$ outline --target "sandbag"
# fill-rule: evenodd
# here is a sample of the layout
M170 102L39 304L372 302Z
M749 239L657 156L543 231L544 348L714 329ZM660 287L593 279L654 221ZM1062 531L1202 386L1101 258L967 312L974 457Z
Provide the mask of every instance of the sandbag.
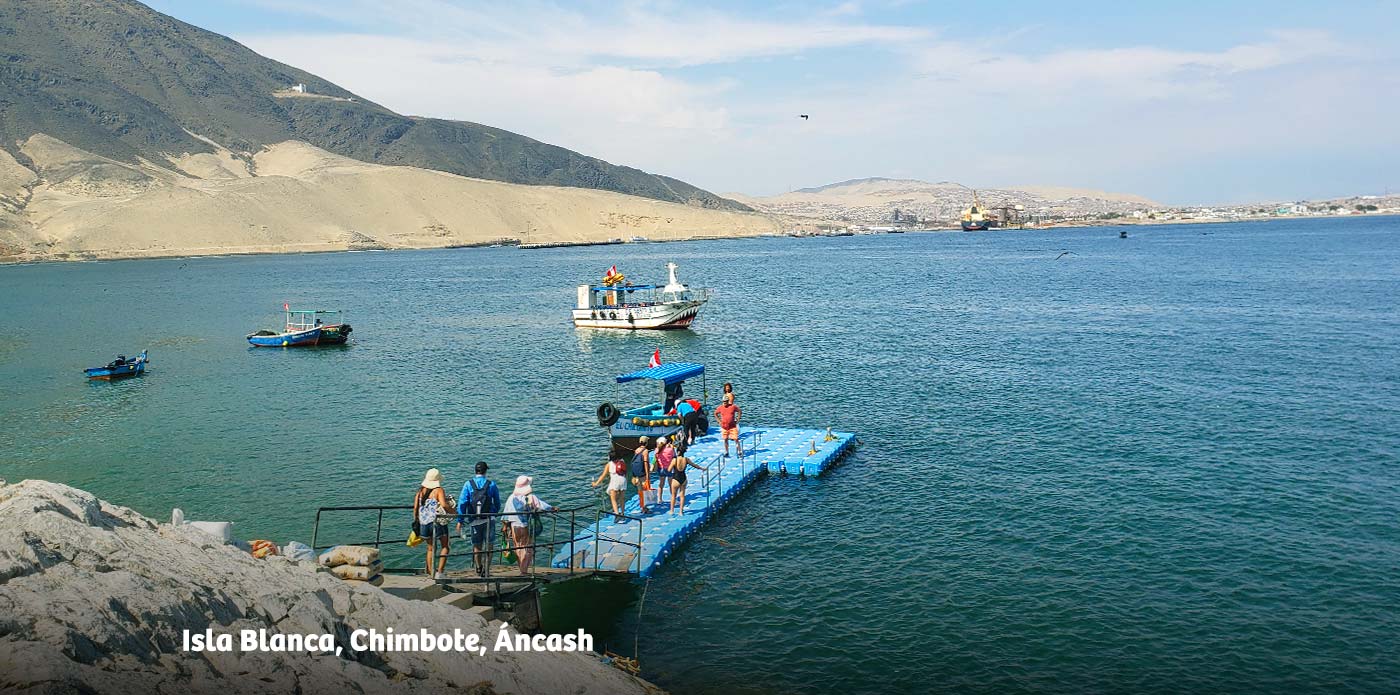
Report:
M331 572L341 579L367 581L381 573L383 566L381 562L377 561L368 566L346 565L341 565L332 567Z
M260 539L250 541L250 551L253 556L258 559L262 559L270 555L278 555L278 549L273 541Z
M334 546L320 556L319 561L321 565L331 567L346 565L368 566L378 561L380 557L379 549L362 546Z
M317 558L312 548L306 544L296 541L290 541L282 550L282 555L292 560L299 561L315 561Z
M354 584L366 584L377 587L383 584L384 579L382 574L376 574L369 579L361 581L362 580L346 579L347 582Z

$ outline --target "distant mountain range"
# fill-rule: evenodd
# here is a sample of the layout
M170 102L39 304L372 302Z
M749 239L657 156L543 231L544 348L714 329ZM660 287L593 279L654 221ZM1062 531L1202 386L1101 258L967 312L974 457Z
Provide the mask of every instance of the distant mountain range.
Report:
M849 180L817 187L805 188L770 197L754 197L735 193L727 196L766 212L821 219L870 223L893 222L896 210L904 221L910 218L939 223L952 223L973 202L974 190L962 184L951 182L932 183L916 180L873 177ZM985 206L1023 205L1027 214L1054 217L1074 217L1161 207L1157 202L1135 195L1053 186L1020 186L1009 188L976 189L975 193Z
M712 209L747 210L743 205L675 179L620 166L496 128L472 123L400 115L310 73L266 58L228 38L173 19L133 0L4 0L0 2L0 147L25 164L19 143L41 133L98 156L130 165L143 161L176 170L173 160L183 154L217 153L222 147L247 161L267 146L288 141L302 141L325 151L369 163L412 166L497 181L600 189Z

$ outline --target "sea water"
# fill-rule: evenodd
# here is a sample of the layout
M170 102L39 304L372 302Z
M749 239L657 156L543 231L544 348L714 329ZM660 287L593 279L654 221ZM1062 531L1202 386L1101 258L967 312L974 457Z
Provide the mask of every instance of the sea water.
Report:
M508 248L48 264L0 268L0 477L60 480L163 520L178 505L190 519L231 520L238 537L309 541L318 505L408 503L426 468L440 467L454 493L480 459L505 491L517 474L534 475L537 495L558 506L596 505L605 439L593 412L603 400L629 405L654 397L648 387L615 388L612 376L643 367L655 348L665 361L705 362L709 399L730 380L748 423L855 430L863 447L819 480L777 476L758 482L609 616L615 651L638 652L645 675L675 692L1165 691L1392 691L1400 689L1400 237L1398 218L1372 217L1211 225L1110 228L669 243L524 251ZM634 282L663 281L666 261L677 261L682 281L717 289L693 331L630 334L574 330L568 321L576 284L597 280L613 263ZM251 350L244 334L277 326L283 301L300 308L345 308L356 332L345 349ZM87 383L80 370L149 348L149 373L127 382ZM407 517L389 516L387 535L406 535ZM355 521L373 537L374 518Z

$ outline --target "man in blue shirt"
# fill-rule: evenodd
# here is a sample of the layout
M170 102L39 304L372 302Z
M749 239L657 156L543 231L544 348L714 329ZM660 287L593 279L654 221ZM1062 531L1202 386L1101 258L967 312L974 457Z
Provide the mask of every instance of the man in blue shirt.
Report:
M489 515L501 512L500 494L497 485L486 477L488 466L483 460L475 464L475 476L465 483L458 498L458 515L457 532L461 534L463 516L470 524L475 569L479 576L484 576L494 541L494 525L495 517Z

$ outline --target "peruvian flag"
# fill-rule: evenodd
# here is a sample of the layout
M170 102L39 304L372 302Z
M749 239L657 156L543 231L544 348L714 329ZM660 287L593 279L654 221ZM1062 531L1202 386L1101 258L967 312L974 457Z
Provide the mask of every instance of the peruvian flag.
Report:
M609 268L609 270L605 273L604 278L606 280L615 277L617 274L617 270L615 264Z
M284 302L284 311L290 310L289 309L289 304L288 302Z
M653 368L661 366L661 357L660 359L659 349L656 349L651 357L649 361L648 368Z

